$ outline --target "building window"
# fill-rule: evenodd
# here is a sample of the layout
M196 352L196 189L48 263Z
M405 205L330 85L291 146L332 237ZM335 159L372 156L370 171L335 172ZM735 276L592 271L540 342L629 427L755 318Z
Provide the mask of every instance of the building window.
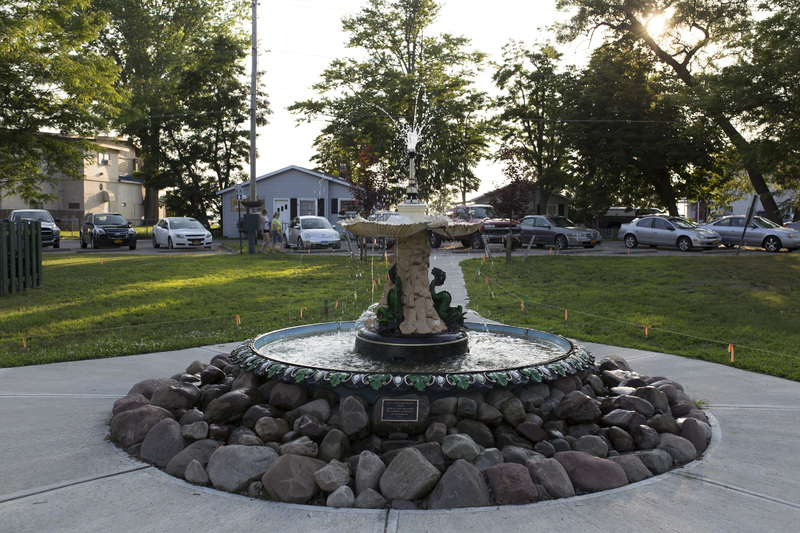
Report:
M72 210L76 210L80 209L80 205L79 203L71 202L69 203L68 204L68 209Z
M306 216L310 215L313 216L317 215L317 199L298 199L299 215L302 216Z
M338 213L340 217L350 217L355 215L358 211L358 207L356 201L352 199L339 199L339 208Z
M98 165L109 165L110 163L110 154L105 152L98 152Z

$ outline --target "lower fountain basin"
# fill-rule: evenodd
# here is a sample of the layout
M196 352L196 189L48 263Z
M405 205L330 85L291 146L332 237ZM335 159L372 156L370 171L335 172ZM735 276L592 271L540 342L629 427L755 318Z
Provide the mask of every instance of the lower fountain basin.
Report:
M575 374L594 364L594 358L585 348L565 338L537 330L496 324L464 323L471 345L469 354L439 359L429 363L405 360L399 361L372 359L354 351L356 322L333 322L293 327L266 333L245 342L231 353L232 360L243 369L267 378L273 378L289 383L330 388L341 392L362 389L383 393L405 393L409 392L438 393L450 391L486 390L497 387L509 387L551 381L563 376ZM495 353L490 353L491 338L496 338L499 348Z
M437 361L458 356L467 356L469 350L468 337L466 331L448 332L426 335L385 335L363 328L358 330L355 336L355 351L359 354L374 360L380 360L386 362L397 362L406 361L423 363Z

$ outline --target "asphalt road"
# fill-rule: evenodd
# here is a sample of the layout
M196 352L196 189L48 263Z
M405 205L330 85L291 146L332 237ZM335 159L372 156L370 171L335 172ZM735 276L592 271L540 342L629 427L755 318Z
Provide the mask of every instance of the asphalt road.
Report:
M561 254L593 256L600 255L624 255L647 256L678 255L700 256L705 255L747 255L768 253L763 248L745 247L741 249L722 247L711 250L693 250L689 252L681 252L677 248L640 246L630 250L625 247L623 241L609 240L593 248L570 248L558 251L551 247L532 247L527 253L532 256L537 255ZM62 240L60 248L56 249L49 247L43 249L44 254L71 253L103 253L148 255L179 254L194 255L214 253L238 254L240 249L238 241L225 240L227 246L219 242L214 243L210 251L205 249L180 249L154 248L150 240L139 239L136 250L131 250L127 247L93 249L89 248L81 249L77 240ZM458 243L445 243L434 253L461 254L481 256L486 252L463 247ZM310 254L350 255L350 250L345 242L340 250L311 250ZM491 254L500 258L506 253L501 245L492 244L489 249ZM514 251L513 256L523 256L526 252L526 246ZM378 248L374 248L368 248L370 254L382 255L383 251ZM248 244L246 240L242 244L243 253L248 254ZM353 244L353 252L358 256L358 251ZM790 253L785 249L778 253ZM260 241L256 248L260 247Z

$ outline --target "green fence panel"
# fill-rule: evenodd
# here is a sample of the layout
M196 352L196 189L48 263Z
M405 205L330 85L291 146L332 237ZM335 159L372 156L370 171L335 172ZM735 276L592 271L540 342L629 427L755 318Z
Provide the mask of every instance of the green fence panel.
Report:
M42 256L41 223L37 221L22 221L18 222L0 222L0 271L0 296L26 289L39 287L42 283Z

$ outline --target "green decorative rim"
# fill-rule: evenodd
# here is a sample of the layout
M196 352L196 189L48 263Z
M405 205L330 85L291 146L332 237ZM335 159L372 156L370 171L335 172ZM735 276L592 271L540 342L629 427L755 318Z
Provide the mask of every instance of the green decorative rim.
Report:
M563 337L535 330L499 324L465 323L465 330L481 331L554 341L565 347L565 353L556 359L534 365L484 371L428 373L360 373L352 369L338 369L316 368L273 359L260 354L259 348L276 340L332 331L352 330L356 327L354 322L334 322L293 327L270 332L246 341L231 352L232 361L246 371L251 371L262 377L273 378L289 383L355 390L364 389L381 392L410 392L433 393L455 391L483 390L498 387L507 387L552 381L561 377L578 373L594 365L594 357L585 347Z

